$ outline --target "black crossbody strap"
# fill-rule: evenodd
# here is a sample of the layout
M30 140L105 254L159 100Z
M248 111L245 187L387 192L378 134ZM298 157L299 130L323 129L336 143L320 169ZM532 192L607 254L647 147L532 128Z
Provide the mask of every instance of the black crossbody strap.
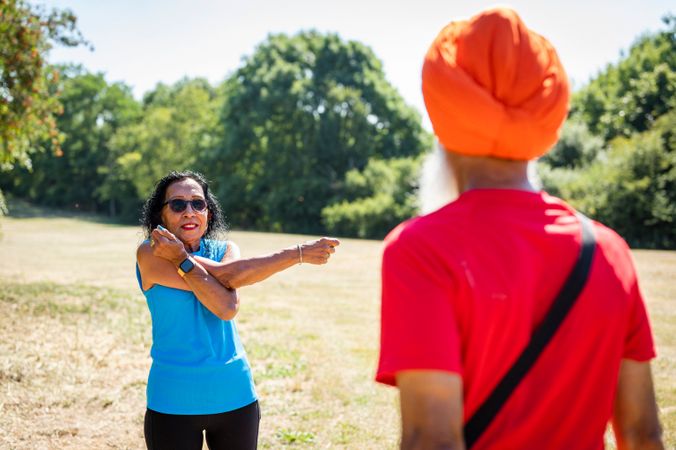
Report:
M527 346L509 370L497 385L488 397L464 426L464 435L466 446L469 450L489 425L538 358L558 329L577 299L587 280L590 269L595 248L595 240L591 220L579 213L578 214L582 230L582 246L576 263L541 324L535 330Z

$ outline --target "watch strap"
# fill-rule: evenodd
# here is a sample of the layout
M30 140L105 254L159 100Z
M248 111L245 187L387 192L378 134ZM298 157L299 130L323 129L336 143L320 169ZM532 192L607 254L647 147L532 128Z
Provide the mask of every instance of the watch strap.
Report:
M178 274L183 278L188 273L193 270L195 265L192 261L190 257L188 257L182 261L179 265L177 269Z

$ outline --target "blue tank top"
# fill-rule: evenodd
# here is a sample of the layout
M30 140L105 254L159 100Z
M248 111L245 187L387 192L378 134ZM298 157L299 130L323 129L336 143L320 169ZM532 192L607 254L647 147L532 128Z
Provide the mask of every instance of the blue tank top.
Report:
M220 319L203 306L192 292L154 284L148 291L143 291L141 275L137 264L136 272L139 285L146 298L152 321L152 342L151 352L152 362L147 387L147 408L161 413L190 415L222 413L243 407L253 402L257 398L249 365L235 326L234 320L224 321ZM192 254L220 262L226 250L226 242L202 239L199 250Z

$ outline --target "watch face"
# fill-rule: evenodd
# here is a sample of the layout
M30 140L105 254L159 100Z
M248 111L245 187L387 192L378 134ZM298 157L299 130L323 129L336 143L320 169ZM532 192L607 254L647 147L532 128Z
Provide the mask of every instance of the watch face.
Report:
M188 258L186 258L179 266L179 267L184 273L188 273L190 271L194 268L194 263Z

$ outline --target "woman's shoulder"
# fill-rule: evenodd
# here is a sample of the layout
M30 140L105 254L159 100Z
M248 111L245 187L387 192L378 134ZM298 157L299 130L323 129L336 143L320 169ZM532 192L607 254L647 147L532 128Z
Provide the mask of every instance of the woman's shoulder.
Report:
M152 255L152 248L150 244L150 239L145 239L138 244L136 251L137 263L143 259L148 257Z

